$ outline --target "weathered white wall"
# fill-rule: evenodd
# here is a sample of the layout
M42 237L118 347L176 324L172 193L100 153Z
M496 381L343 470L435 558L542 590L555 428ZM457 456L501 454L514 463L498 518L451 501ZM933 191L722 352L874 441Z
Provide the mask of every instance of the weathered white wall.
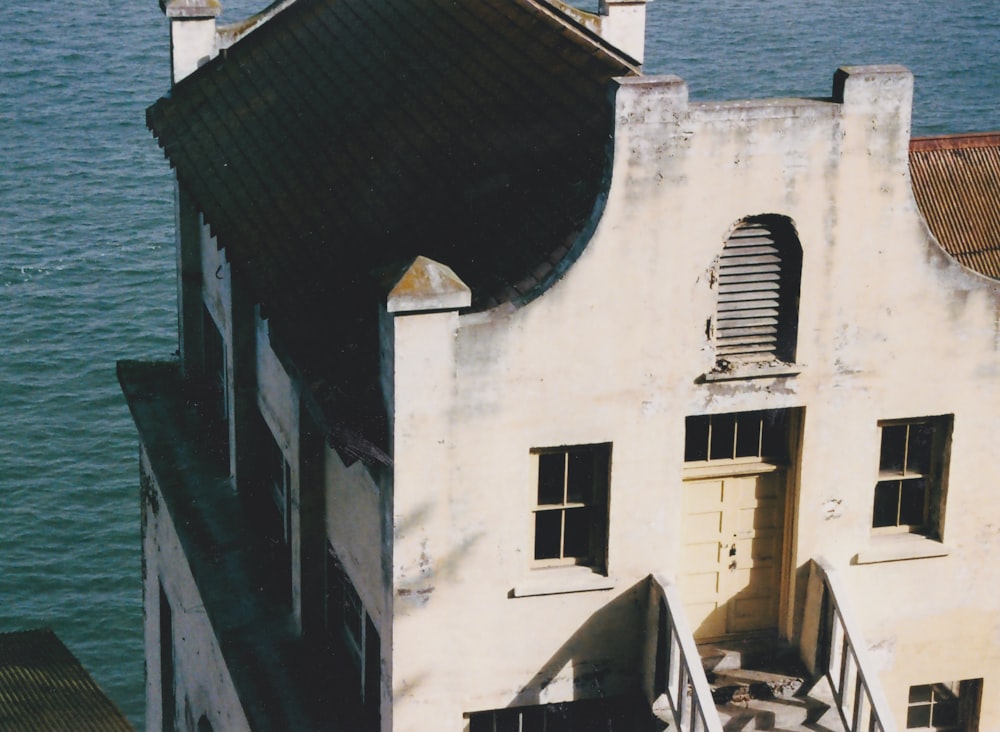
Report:
M361 461L357 461L347 468L333 448L326 447L324 458L327 494L326 522L329 539L377 628L383 628L387 615L386 584L382 567L383 548L381 492Z
M394 730L460 728L462 711L613 694L636 686L645 615L643 580L652 570L677 575L685 415L792 407L805 408L790 575L821 553L835 563L850 588L896 713L901 716L908 684L986 676L1000 684L1000 612L996 568L983 559L1000 550L1000 508L990 488L990 437L997 434L1000 288L951 261L928 234L911 195L907 166L912 77L904 69L854 69L844 86L843 101L777 100L691 105L679 79L625 81L617 94L614 168L607 199L592 239L563 280L526 307L456 317L453 313L399 316L395 322L394 518L398 527L394 559ZM794 220L803 251L797 376L698 383L715 362L705 325L715 311L712 266L733 226L746 215L778 213ZM514 598L526 586L540 592L582 580L571 572L531 569L532 447L613 442L608 565L611 588ZM859 565L855 556L872 548L871 513L879 450L878 419L955 414L944 540L949 556ZM983 729L1000 727L997 702L983 700ZM793 603L783 619L782 632L794 636L797 622Z
M216 29L216 18L221 14L221 6L217 0L169 0L161 5L170 21L171 67L173 84L179 82L218 53L218 43Z
M323 481L326 535L379 632L381 639L390 639L388 576L383 566L391 547L383 533L383 492L365 464L359 460L346 466L334 448L325 443L323 450ZM256 318L256 354L257 403L266 424L281 447L291 468L292 483L293 565L293 607L299 607L303 593L300 568L301 550L299 543L301 476L299 468L301 459L300 412L302 408L298 385L285 369L271 347L267 322ZM382 640L383 667L388 669L391 661L391 644ZM390 692L387 686L383 691L386 709L391 702ZM387 671L382 678L390 678Z
M299 436L299 412L300 406L298 389L283 367L270 345L267 322L256 316L255 320L256 378L258 386L257 393L257 406L267 426L277 442L282 448L290 465L294 469L298 466Z
M249 726L214 633L170 516L154 478L145 450L140 457L143 488L143 546L144 568L143 578L146 680L146 725L149 730L163 729L159 585L163 586L171 607L173 629L175 720L179 729L195 729L199 719L205 715L215 730L247 730Z

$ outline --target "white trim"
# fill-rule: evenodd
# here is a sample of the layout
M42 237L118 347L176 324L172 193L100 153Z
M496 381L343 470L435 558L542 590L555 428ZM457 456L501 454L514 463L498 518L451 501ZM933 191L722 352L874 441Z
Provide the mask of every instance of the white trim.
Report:
M855 558L855 564L866 564L893 561L940 557L948 556L952 551L948 546L940 542L921 536L907 533L872 536L868 547L858 552Z
M708 478L770 473L789 468L788 465L769 462L762 462L758 457L741 459L691 462L685 464L682 476L682 481L687 481Z
M524 597L615 589L618 583L617 579L598 573L586 566L570 566L568 567L553 567L537 569L515 585L511 592L511 597Z
M790 377L800 374L805 368L802 364L786 363L755 363L751 362L746 364L735 363L729 368L725 370L711 370L703 374L701 378L705 382L712 382L734 380L745 380L759 378L767 378Z

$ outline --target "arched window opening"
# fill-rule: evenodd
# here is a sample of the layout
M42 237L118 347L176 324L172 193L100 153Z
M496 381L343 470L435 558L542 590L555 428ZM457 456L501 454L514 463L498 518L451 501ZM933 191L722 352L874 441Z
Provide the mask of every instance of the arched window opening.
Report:
M715 327L716 358L717 368L726 369L735 364L774 361L792 364L795 360L802 254L801 247L791 220L783 216L770 214L746 218L738 224L726 241L719 260L718 273L718 299Z

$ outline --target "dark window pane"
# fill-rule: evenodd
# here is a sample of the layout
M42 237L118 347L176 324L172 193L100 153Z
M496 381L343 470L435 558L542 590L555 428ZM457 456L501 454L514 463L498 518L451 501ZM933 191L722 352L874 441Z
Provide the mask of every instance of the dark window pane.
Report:
M936 703L933 708L932 723L935 727L950 727L958 725L959 719L959 702L956 698Z
M521 711L521 732L545 732L544 721L544 711L543 707L530 707Z
M907 425L887 425L882 428L880 462L880 470L902 473L904 466L904 459Z
M570 451L568 455L567 501L571 503L592 503L593 499L595 474L594 469L594 455L591 450L584 451Z
M328 546L326 571L327 581L326 597L327 611L327 633L339 633L341 627L344 623L344 582L345 578L342 570Z
M502 710L494 712L496 719L496 732L519 732L519 712L516 710Z
M709 416L692 416L685 419L685 461L703 461L708 459L709 424L710 420Z
M566 509L565 517L564 557L587 558L591 556L590 546L591 510L587 508Z
M883 481L878 483L875 488L873 519L873 527L875 528L898 525L899 481Z
M607 504L607 498L608 486L610 478L610 445L602 445L594 449L593 461L594 481L594 494L592 500L596 505Z
M572 725L572 721L569 714L568 704L556 704L548 707L546 711L546 732L573 732Z
M908 456L906 468L908 472L915 472L926 476L930 471L931 459L933 444L934 426L930 423L910 425Z
M925 509L926 481L922 478L901 481L900 510L899 523L903 525L921 525L925 523Z
M564 501L564 485L565 453L560 452L556 453L542 453L538 455L538 505L561 505Z
M731 459L734 455L735 415L730 414L724 415L714 415L711 420L711 439L709 460Z
M362 639L364 620L364 610L361 600L349 579L345 577L344 592L344 625L359 652L363 650Z
M788 458L787 422L787 412L783 410L772 410L763 413L762 428L762 445L761 452L762 456L778 460L784 460Z
M737 415L736 420L736 440L735 457L760 457L760 447L761 425L763 416L761 412L750 412Z
M536 560L560 558L562 510L557 510L535 512L535 541L534 556Z
M470 732L493 732L492 717L492 713L487 712L470 715Z
M908 700L910 703L917 702L931 701L931 686L929 685L910 686Z
M609 729L607 720L604 715L600 705L578 701L571 709L570 720L570 729L574 732L604 732Z
M917 728L928 727L930 724L930 704L922 705L910 707L907 712L906 728Z
M957 682L952 681L948 682L940 682L933 685L934 697L935 700L943 700L954 699L959 697L962 682Z

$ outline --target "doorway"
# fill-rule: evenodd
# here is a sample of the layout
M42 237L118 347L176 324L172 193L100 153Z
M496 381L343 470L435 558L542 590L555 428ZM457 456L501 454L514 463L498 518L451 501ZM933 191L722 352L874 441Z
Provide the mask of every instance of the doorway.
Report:
M687 457L681 500L682 522L679 586L692 631L698 641L778 630L785 582L786 528L788 514L791 410L774 410L688 418Z

